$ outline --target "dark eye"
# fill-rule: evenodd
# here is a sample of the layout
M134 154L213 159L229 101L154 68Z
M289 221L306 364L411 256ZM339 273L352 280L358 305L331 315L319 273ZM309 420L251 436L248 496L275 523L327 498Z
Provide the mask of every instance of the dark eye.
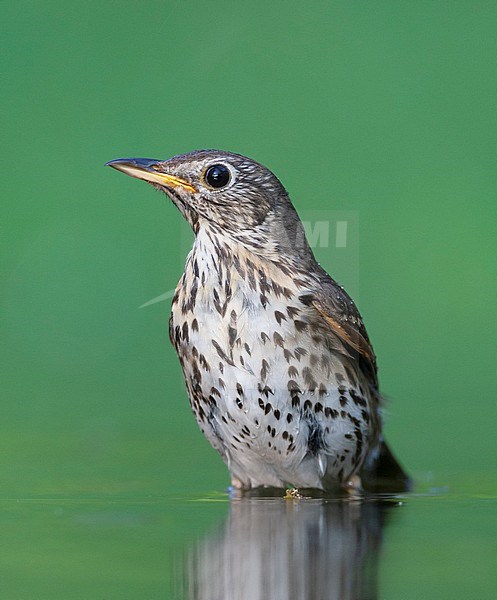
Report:
M215 189L221 188L225 186L229 183L230 179L230 171L225 165L221 164L217 164L212 166L211 166L206 170L204 178L208 185Z

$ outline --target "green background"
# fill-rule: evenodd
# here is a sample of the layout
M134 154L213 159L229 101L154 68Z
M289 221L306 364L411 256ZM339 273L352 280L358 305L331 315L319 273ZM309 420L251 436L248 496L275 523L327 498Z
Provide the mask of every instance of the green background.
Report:
M107 160L124 156L167 157L198 148L220 148L248 155L267 165L282 179L301 215L352 215L348 249L316 248L317 259L355 296L378 355L383 392L389 397L386 431L392 446L418 482L418 489L458 495L495 497L495 263L495 51L493 2L403 2L143 2L91 1L80 3L45 1L2 4L2 72L1 285L1 351L0 489L6 550L1 563L8 572L8 598L53 598L84 582L86 597L168 597L169 557L229 510L225 498L189 513L182 502L159 503L165 498L216 498L228 484L226 468L201 435L190 412L176 356L167 339L168 301L139 309L140 305L176 286L191 237L170 201L147 186L102 167ZM133 525L130 546L140 550L140 557L118 553L129 523L116 520L86 538L70 516L87 502L98 513L109 502L143 503L136 514L147 515L146 526ZM393 599L403 583L386 575L385 588ZM481 542L468 555L488 557L491 541ZM491 584L482 576L481 598ZM94 561L101 576L88 577ZM402 551L389 559L401 565Z

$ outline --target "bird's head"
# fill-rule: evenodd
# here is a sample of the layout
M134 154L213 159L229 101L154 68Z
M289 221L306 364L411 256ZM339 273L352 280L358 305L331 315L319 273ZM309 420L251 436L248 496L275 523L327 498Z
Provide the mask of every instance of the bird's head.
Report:
M307 256L310 251L306 241L301 222L282 184L270 170L253 160L238 154L217 150L199 150L162 161L153 159L131 158L112 160L106 164L133 177L144 180L168 195L197 233L202 227L210 226L233 239L263 253L287 251L292 247L295 252Z

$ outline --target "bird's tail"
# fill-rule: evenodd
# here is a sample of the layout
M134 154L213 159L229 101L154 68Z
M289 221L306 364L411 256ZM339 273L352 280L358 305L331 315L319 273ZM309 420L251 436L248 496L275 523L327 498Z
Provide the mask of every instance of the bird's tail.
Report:
M384 440L382 439L378 452L362 466L361 477L363 488L370 492L375 492L396 493L409 491L413 488L413 483L411 479L397 460Z

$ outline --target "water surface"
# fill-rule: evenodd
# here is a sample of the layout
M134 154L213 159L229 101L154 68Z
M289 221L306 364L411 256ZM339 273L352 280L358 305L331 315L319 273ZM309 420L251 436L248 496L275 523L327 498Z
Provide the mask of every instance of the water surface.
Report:
M259 600L270 598L276 600L467 598L495 599L496 577L493 569L496 555L494 530L496 499L489 494L453 494L445 489L399 497L353 501L314 499L253 498L231 499L224 492L202 496L131 496L2 498L0 512L2 597L16 600L70 598L134 599Z

